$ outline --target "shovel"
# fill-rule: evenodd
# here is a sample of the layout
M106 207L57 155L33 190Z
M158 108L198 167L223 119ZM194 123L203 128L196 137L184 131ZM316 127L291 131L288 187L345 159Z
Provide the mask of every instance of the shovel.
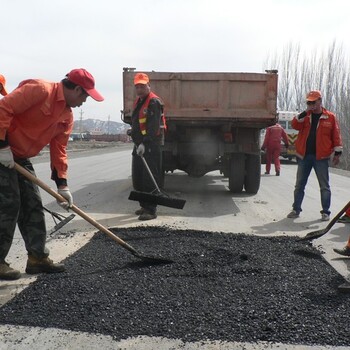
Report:
M320 230L309 232L305 237L298 239L298 241L302 241L311 240L318 238L322 236L328 232L338 220L346 211L350 206L350 200L343 208L329 223L325 228Z
M155 187L155 191L151 193L142 192L138 191L131 191L128 199L141 202L146 202L178 209L183 209L186 202L185 200L174 198L169 197L169 196L161 191L148 165L143 155L140 155L141 158L147 171L149 174Z
M145 262L151 264L161 264L172 263L172 260L166 259L159 257L155 257L147 256L143 255L137 251L131 246L105 227L99 223L76 206L73 204L71 208L74 212L84 219L92 225L101 231L106 234L124 248L131 252L135 257L139 258ZM50 194L60 202L66 202L66 199L51 188L39 179L33 175L27 170L23 167L16 163L14 167L18 172L31 181Z

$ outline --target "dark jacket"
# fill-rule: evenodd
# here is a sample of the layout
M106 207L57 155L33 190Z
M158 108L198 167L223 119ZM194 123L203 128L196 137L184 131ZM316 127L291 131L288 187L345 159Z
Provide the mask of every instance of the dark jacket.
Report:
M131 125L132 126L131 135L133 142L138 145L141 143L159 143L161 139L160 127L161 123L161 118L163 111L163 105L160 99L155 95L156 97L150 99L147 107L145 105L147 98L142 99L138 98L135 103L135 107L132 114ZM146 133L143 135L141 131L140 124L140 113L146 120Z

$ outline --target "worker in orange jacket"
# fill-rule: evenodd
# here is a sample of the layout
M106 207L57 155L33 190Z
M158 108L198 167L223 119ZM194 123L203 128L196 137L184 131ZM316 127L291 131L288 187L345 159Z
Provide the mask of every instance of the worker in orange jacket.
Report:
M266 151L266 170L265 174L270 174L271 164L273 161L275 168L276 176L280 176L280 160L279 160L281 148L281 141L282 139L286 147L289 145L288 138L286 133L282 126L278 123L267 128L263 144L261 149Z
M306 110L295 116L292 122L292 127L299 131L295 145L298 165L294 195L293 210L286 216L289 218L298 218L302 209L301 207L305 192L305 188L310 174L313 168L319 183L322 209L321 211L321 221L328 221L330 217L331 191L329 183L329 165L331 157L334 166L338 164L342 153L342 139L337 118L334 113L330 112L322 106L322 96L321 92L317 90L312 90L306 96Z
M0 74L0 93L2 96L6 96L8 93L6 87L6 80L4 76Z
M36 176L30 158L36 156L46 145L50 143L50 151L52 178L56 183L58 193L67 200L59 204L67 210L73 205L73 199L67 184L67 157L66 148L69 136L73 128L73 114L71 108L80 107L86 100L90 96L98 102L104 99L95 88L95 82L91 74L84 69L73 69L60 83L48 82L43 80L33 79L22 81L17 88L0 100L0 250L0 279L13 280L20 278L20 272L10 267L5 260L11 246L17 223L24 241L28 256L26 272L32 274L44 272L49 273L61 272L65 270L64 264L55 264L49 257L49 252L46 246L46 226L42 203L38 187L27 180L14 169L15 161Z

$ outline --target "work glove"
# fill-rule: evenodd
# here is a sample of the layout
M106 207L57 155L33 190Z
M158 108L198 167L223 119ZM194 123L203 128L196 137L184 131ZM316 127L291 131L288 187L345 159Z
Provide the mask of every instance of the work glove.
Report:
M67 200L68 201L61 202L57 200L57 203L64 209L68 211L72 206L73 204L73 198L69 188L64 188L66 189L58 189L57 192L59 194Z
M14 161L13 155L10 147L8 146L4 148L1 148L0 151L0 164L1 164L6 167L11 168L13 168L15 164Z
M306 117L307 113L308 112L304 111L302 112L298 115L298 119L301 119Z
M143 143L142 143L137 147L136 151L137 155L142 156L144 155L145 151L145 147Z

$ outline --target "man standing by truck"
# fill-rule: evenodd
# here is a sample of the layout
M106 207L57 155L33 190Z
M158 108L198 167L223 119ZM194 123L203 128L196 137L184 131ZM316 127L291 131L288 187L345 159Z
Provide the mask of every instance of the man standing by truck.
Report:
M46 225L39 188L17 172L14 168L16 162L35 176L35 172L30 159L38 154L46 144L50 144L51 177L56 183L58 192L66 201L59 203L63 208L68 209L73 203L73 199L67 184L67 171L68 167L66 149L69 135L73 127L73 114L71 108L81 106L89 96L98 101L103 101L103 97L95 90L94 77L84 69L74 69L60 82L52 82L36 79L23 80L17 88L0 100L0 279L13 280L20 278L20 272L10 267L5 260L11 247L17 223L24 241L28 256L26 271L29 274L61 272L65 270L64 264L58 264L49 259L49 251L46 246Z
M6 80L4 76L0 74L0 93L2 96L6 96L8 94L6 88Z
M284 143L288 149L288 137L285 131L282 126L278 122L276 124L267 128L264 141L261 149L266 151L266 170L265 174L270 174L271 164L273 161L275 168L276 176L280 176L280 160L279 160L281 149L281 139Z
M133 173L133 182L136 191L147 192L151 193L156 188L141 158L144 157L159 187L161 172L160 166L161 162L161 151L160 147L162 139L162 133L161 126L165 126L165 122L163 112L163 104L160 98L151 91L150 83L148 75L144 73L137 73L134 77L134 85L136 90L137 98L134 104L134 108L131 119L131 136L134 143L134 148L132 153L134 170ZM156 218L157 205L152 203L144 202L140 202L140 208L134 213L139 216L138 220L151 220Z
M298 218L302 210L301 207L305 192L305 187L312 169L314 169L320 186L321 204L322 205L321 216L321 221L328 221L330 217L331 192L329 182L329 162L332 154L334 153L333 160L333 165L337 165L342 151L342 141L339 126L336 116L322 106L322 97L321 92L316 90L308 93L306 98L307 109L292 119L292 127L299 131L296 143L297 161L298 165L294 195L293 210L286 216L289 218Z

